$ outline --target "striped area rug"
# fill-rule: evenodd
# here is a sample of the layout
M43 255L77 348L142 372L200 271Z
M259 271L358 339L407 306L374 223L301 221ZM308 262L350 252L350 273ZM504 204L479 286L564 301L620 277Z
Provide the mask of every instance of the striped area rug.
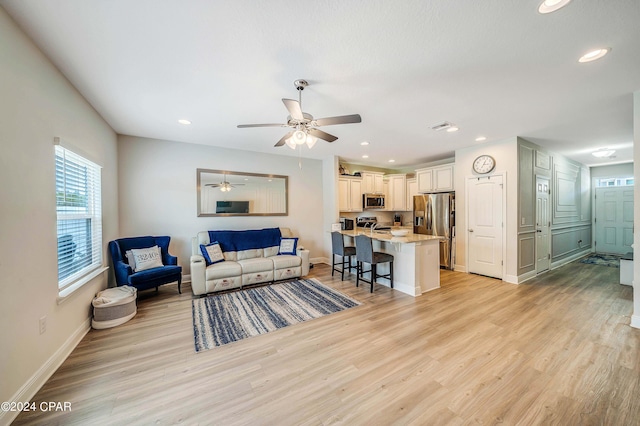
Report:
M288 326L360 305L360 303L322 284L317 279L301 279L295 281L275 284L196 299L192 300L192 306L195 346L196 352L202 351L250 337L262 334Z

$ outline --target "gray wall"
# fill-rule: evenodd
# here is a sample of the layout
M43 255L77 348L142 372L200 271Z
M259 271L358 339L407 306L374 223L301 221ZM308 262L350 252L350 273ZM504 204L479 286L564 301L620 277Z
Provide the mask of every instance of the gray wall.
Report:
M21 31L0 6L0 138L3 151L0 157L0 197L2 204L0 211L1 240L0 247L0 343L0 401L27 401L57 367L89 328L90 304L96 292L107 286L107 274L103 274L89 282L62 302L58 303L56 215L54 152L54 137L60 137L66 142L79 148L102 166L103 246L118 234L117 169L117 135L65 78ZM39 319L46 315L46 333L39 334ZM0 424L4 423L14 413L0 413Z
M535 263L536 197L535 181L537 176L550 178L551 195L550 199L551 241L551 268L567 262L591 249L591 186L589 169L581 164L554 153L549 152L537 145L523 139L518 138L519 166L518 223L519 255L518 276L535 273L536 267Z
M323 212L322 161L303 159L301 170L295 157L258 153L194 144L129 136L118 136L118 143L120 236L159 234L172 236L170 252L177 256L185 274L189 274L189 260L191 253L191 239L197 232L216 229L252 229L268 227L289 227L300 239L300 244L309 249L311 258L325 257L323 237ZM197 217L196 168L216 169L243 172L288 175L289 216L209 217Z
M590 167L591 177L594 178L608 178L629 177L634 176L634 165L631 161L630 163L617 164L613 165L603 166L594 166Z

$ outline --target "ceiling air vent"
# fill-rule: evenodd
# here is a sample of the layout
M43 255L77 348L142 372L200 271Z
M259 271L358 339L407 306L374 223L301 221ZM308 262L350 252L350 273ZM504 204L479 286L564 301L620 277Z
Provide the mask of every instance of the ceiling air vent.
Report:
M449 122L445 121L443 122L429 127L433 130L436 131L438 131L445 130L453 126L453 124Z

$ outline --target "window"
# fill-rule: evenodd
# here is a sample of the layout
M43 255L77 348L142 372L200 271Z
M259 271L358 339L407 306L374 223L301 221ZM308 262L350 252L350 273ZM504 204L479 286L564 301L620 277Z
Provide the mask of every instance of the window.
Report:
M597 187L601 187L624 186L634 186L634 177L628 178L601 178L597 179L596 184Z
M97 165L61 146L56 144L55 149L56 191L57 236L58 282L59 290L63 290L92 271L102 266L102 233L101 210L101 168Z

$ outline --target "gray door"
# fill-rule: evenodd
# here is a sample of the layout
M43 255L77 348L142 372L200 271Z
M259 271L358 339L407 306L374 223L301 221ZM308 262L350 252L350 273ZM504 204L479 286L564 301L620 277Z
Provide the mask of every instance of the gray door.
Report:
M596 188L595 232L596 252L601 253L624 254L632 251L631 244L633 244L633 229L634 225L633 218L633 198L634 186L625 186L623 187L600 187Z
M550 264L550 226L549 185L549 178L536 177L536 272L539 273L549 270Z

